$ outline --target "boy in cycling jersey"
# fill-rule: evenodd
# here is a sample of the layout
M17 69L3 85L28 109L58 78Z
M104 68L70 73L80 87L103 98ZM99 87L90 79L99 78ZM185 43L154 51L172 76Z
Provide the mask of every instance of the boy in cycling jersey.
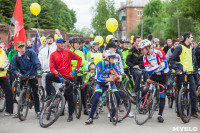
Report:
M141 49L141 53L144 55L143 58L144 65L146 70L148 74L151 74L150 79L161 84L165 86L166 82L166 80L167 74L169 70L166 57L164 51L160 50L162 49L151 48L151 42L148 40L142 40L139 45L139 49ZM162 117L163 112L165 104L165 99L166 95L167 94L163 93L161 94L160 95L159 111L158 118L158 122L163 122L164 120ZM164 89L160 87L160 91L162 92L163 90Z
M107 82L111 82L111 88L115 95L117 100L117 104L119 107L120 100L120 96L118 91L115 85L112 81L115 81L116 77L119 77L118 83L122 81L122 77L120 75L114 62L116 54L111 50L107 50L103 53L104 59L104 60L99 62L96 67L96 77L97 81L96 86L93 103L92 104L91 111L89 117L89 119L84 123L88 124L92 124L93 122L93 117L97 107L98 102L100 97L104 91L106 83ZM110 76L110 73L112 72L115 74ZM104 68L103 66L104 64Z

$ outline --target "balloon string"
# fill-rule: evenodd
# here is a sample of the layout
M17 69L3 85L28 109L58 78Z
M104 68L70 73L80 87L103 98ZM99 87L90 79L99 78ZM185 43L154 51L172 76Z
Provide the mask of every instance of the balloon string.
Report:
M36 16L37 19L38 29L40 29L40 26L38 21L38 17Z

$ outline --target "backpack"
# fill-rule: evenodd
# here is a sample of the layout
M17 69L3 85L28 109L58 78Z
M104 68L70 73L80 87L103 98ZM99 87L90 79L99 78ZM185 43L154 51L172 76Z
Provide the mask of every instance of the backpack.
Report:
M102 67L101 72L103 72L105 65L105 61L102 61ZM96 76L96 66L100 63L96 63L98 64L96 65L94 71ZM110 64L111 70L113 69L113 64Z
M20 60L18 54L16 56L16 62L19 69L20 69ZM30 51L25 51L25 53L28 57L28 60L32 61L31 60L31 55Z

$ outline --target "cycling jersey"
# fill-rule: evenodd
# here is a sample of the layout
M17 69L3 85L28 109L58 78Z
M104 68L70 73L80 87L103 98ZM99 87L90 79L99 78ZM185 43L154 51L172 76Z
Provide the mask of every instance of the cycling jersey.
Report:
M157 75L159 75L166 74L169 70L166 57L164 51L163 51L159 49L152 49L152 53L149 55L144 55L143 60L145 68L148 74L152 74L153 73ZM149 67L149 65L153 66L154 67ZM158 66L161 65L160 67Z
M88 62L94 63L94 58L98 53L102 53L98 51L96 52L88 51L87 56L86 57Z
M126 63L126 59L128 55L128 53L130 49L130 48L126 49L121 49L124 61L124 68L127 68L128 66Z
M96 69L96 77L97 81L104 82L108 82L108 79L111 72L111 66L109 64L105 64L104 66L104 70L102 71L101 72L102 66L102 61L101 61L97 64ZM116 66L114 62L113 65L112 63L113 69L112 70L115 76L118 77L120 76L118 75L120 75ZM103 63L105 63L104 61Z
M0 68L4 68L5 70L4 71L0 71L0 77L6 77L7 70L9 66L9 62L6 54L3 49L0 48Z

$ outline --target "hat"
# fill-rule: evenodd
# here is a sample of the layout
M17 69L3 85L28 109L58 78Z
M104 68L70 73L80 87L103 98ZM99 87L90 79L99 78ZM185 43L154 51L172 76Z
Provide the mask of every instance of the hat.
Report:
M18 46L16 47L25 46L25 43L23 42L19 42L16 44Z
M62 38L58 37L56 41L56 43L65 42L67 42Z
M46 39L50 38L49 37L53 38L55 37L51 34L50 34L46 36Z

